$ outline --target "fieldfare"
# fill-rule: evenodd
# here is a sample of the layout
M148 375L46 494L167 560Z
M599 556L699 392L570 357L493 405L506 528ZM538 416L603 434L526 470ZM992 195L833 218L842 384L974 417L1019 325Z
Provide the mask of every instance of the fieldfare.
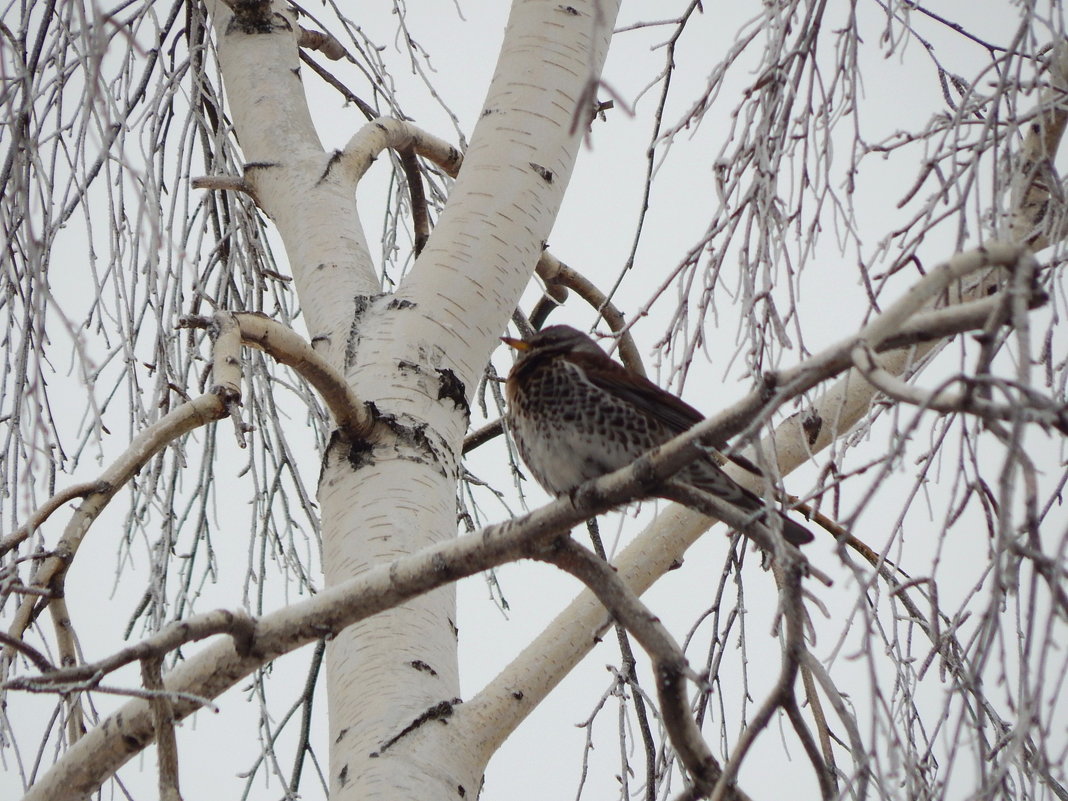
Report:
M507 377L508 420L517 448L534 477L549 492L557 496L568 494L581 484L628 465L641 455L685 431L705 419L696 409L652 382L614 361L588 336L570 326L554 324L523 340L505 337L501 340L521 353ZM720 468L711 453L681 469L674 480L724 500L760 520L768 507L763 499L736 483ZM780 513L784 538L796 546L813 540L811 531ZM738 460L746 469L757 470L744 460Z

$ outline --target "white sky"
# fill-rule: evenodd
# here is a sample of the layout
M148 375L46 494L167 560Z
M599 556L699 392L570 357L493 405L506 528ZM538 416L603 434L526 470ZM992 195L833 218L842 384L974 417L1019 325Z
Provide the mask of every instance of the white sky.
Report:
M589 146L584 149L549 244L553 252L605 289L612 284L630 248L641 195L654 92L642 98L632 119L618 108L594 127ZM619 663L612 635L519 730L489 765L483 797L521 800L574 797L585 731L574 725L586 718L611 679L604 665ZM460 634L463 693L466 698L492 678L577 592L576 582L543 565L524 563L503 567L497 574L510 608L506 617L491 603L482 577L460 583ZM635 271L624 284L619 303L626 312L640 304L701 234L714 201L710 163L722 144L722 115L736 100L726 96L690 139L680 137L657 190ZM507 10L501 2L461 2L462 22L453 2L438 2L410 8L407 23L414 38L432 55L433 80L469 138L491 76ZM201 713L183 724L179 745L185 798L239 798L245 781L234 775L250 766L260 750L253 738L256 703L244 704L245 689L238 688L218 699L221 714ZM869 16L862 80L866 99L863 123L870 141L919 124L944 107L932 63L916 42L901 56L884 57L878 43L877 5L861 0L857 13ZM848 300L860 296L854 254L839 255L828 231L821 242L826 262L810 269L802 284L802 304L816 310L803 319L806 342L812 351L854 329L861 321ZM693 622L694 597L711 596L725 549L721 531L715 531L692 550L683 569L666 576L645 598L679 638ZM718 49L758 3L710 3L681 46L670 122L699 90ZM373 40L390 45L382 56L392 65L402 102L420 127L454 141L452 126L405 65L407 56L393 47L396 19L385 4L361 3L351 11ZM750 692L758 704L778 671L778 644L768 633L775 600L772 581L751 555L746 559ZM779 734L773 725L763 736L741 775L741 786L755 799L816 793L810 767L794 744L790 762L781 763ZM628 103L661 70L662 51L649 49L661 34L644 31L617 35L603 78ZM857 195L857 224L874 238L889 230L896 200L915 177L915 168L870 163ZM107 559L93 569L81 564L71 575L70 597L99 599L118 632L127 618L142 584L113 586L114 552L100 546ZM594 729L595 744L585 798L615 797L618 756L615 702L612 698ZM363 120L354 108L340 108L335 93L305 71L305 83L325 147L342 147ZM713 366L692 374L683 391L688 401L710 413L749 390L738 369L715 360ZM982 542L957 542L952 566L937 568L947 599L964 595L982 572L985 548ZM841 631L857 592L826 547L813 546L809 553L822 569L835 571L840 584L820 593L832 619L825 632ZM970 79L983 61L982 51L933 24L922 25L944 62ZM386 166L383 158L358 193L365 232L373 243L380 232ZM966 19L970 30L1005 44L1012 12L1004 4L984 4L980 20ZM662 336L672 292L633 330L649 366L655 365L651 345ZM901 499L891 497L862 517L876 548L891 534L887 515L896 515ZM917 535L905 534L919 574L931 568L933 555L922 544L926 513L921 502L911 513ZM241 603L236 580L205 588L200 610ZM275 664L295 689L303 684L308 648ZM609 546L620 528L624 543L636 528L632 512L602 521L602 533ZM619 24L666 15L660 2L627 3ZM732 307L717 305L725 354L734 352L737 318ZM247 538L239 535L230 554L224 536L218 544L220 564L244 565ZM154 753L134 761L146 770L122 773L129 785L153 786ZM594 315L575 298L554 320L590 326ZM956 0L927 6L962 23L977 4ZM499 454L486 450L469 460L476 475L499 470ZM242 512L219 499L220 531L243 524ZM14 797L20 784L12 765L0 771L0 798ZM930 264L950 254L951 240L935 235L925 250ZM801 493L813 484L818 465L793 475L787 485ZM841 682L854 685L860 705L867 680L862 663L855 678L842 669ZM1058 443L1035 438L1036 450L1048 450L1051 464L1062 463ZM250 798L277 799L280 793L259 783ZM333 64L338 76L358 84L355 68ZM837 643L828 636L814 650L828 656ZM891 435L886 425L872 436L876 449ZM118 520L113 531L100 533L101 542L118 538ZM41 710L40 702L16 698L27 709ZM848 662L854 638L835 666ZM509 360L499 353L494 362L504 371ZM229 434L220 436L224 451L232 451ZM910 471L900 479L904 488L913 483ZM317 695L320 724L325 694ZM543 495L529 487L531 504ZM937 525L943 510L929 513ZM646 671L645 689L654 691Z

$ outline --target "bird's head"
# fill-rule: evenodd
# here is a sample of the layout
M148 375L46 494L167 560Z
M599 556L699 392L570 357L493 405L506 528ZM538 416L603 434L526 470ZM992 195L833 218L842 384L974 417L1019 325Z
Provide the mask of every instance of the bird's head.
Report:
M568 325L554 325L536 332L525 340L508 337L500 337L503 342L520 352L521 359L530 355L582 353L604 357L604 353L591 337Z

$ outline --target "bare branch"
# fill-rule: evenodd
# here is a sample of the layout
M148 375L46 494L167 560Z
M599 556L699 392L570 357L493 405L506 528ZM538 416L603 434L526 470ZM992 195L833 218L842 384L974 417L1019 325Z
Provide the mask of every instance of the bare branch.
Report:
M801 586L802 564L788 557L779 563L781 570L780 597L780 612L785 620L785 640L779 678L762 705L743 732L710 796L711 801L721 801L728 798L728 789L735 779L742 762L757 737L768 724L776 711L789 703L794 703L794 684L801 661L806 650L804 643L804 607ZM820 771L821 783L826 788L823 777L824 771Z
M399 151L400 160L409 190L414 236L414 252L417 258L430 236L430 224L425 194L423 189L422 178L416 154L413 148Z
M943 387L929 392L912 385L880 367L874 355L866 347L860 346L853 351L853 362L859 373L882 393L897 401L944 413L971 413L989 420L1013 420L1018 419L1055 428L1068 435L1068 406L1056 403L1031 391L1026 393L1026 403L1017 405L1001 405L988 402L976 396L973 385L984 382L982 378L961 376L945 381ZM943 388L958 381L969 384L968 390L952 393Z
M824 665L807 650L802 654L802 666L820 685L839 719L845 728L853 761L855 766L854 770L857 780L855 787L856 798L862 801L866 799L871 772L868 755L855 718L847 701L834 683Z
M203 176L192 179L191 186L196 189L219 191L233 191L242 193L251 197L253 201L260 205L256 198L255 187L243 177L237 176L218 175L216 176Z
M375 423L365 404L358 400L343 377L301 337L289 328L264 316L250 313L233 314L240 330L241 342L261 349L281 363L293 368L309 382L320 394L333 414L339 428L352 441L364 440L370 433ZM185 317L179 327L208 328L216 323L211 318Z
M55 669L45 659L41 665L34 659L42 675L35 677L22 677L7 681L4 686L11 689L42 691L88 681L98 681L103 677L130 663L161 658L185 644L198 641L219 634L228 634L232 636L236 653L247 653L252 647L255 635L256 621L243 611L217 610L173 623L159 632L104 659L95 662ZM29 654L24 645L18 649ZM5 643L10 639L3 635Z
M179 786L179 766L171 698L163 692L162 667L162 657L152 656L141 660L142 680L145 688L156 693L149 701L154 721L155 737L157 747L159 796L161 801L182 801Z
M547 251L543 251L536 267L536 272L550 287L557 285L573 290L598 312L607 323L613 332L617 334L621 360L631 370L643 376L646 372L640 354L622 314L611 301L609 297L602 292L590 281Z
M348 57L348 53L338 40L329 34L319 31L310 30L301 26L298 44L302 48L317 50L331 60L338 60Z
M70 501L103 491L107 488L99 482L83 482L67 488L55 494L30 515L29 520L21 526L17 530L0 541L0 558L33 534L59 508Z
M390 118L380 117L362 128L354 135L340 155L342 164L349 169L354 181L358 182L370 167L377 155L387 148L400 152L411 151L440 167L451 176L458 174L462 160L462 154L457 148L409 123Z
M0 644L24 655L32 662L37 669L43 672L53 671L55 668L45 655L26 643L20 638L12 637L3 632L0 632Z
M34 575L33 584L40 587L48 587L55 591L61 588L62 578L75 556L88 529L114 496L147 462L175 439L196 428L215 421L226 415L226 406L217 394L210 392L180 406L140 433L122 456L105 471L95 483L100 489L88 495L68 524L62 537L50 557L42 561ZM19 638L39 611L34 602L28 599L21 604L9 629L11 636Z
M593 591L617 621L634 635L652 661L657 684L663 722L681 760L695 783L700 795L707 794L721 779L722 771L704 739L690 709L684 680L701 681L689 666L681 649L664 627L609 565L568 537L552 541L532 552L531 556L554 564L577 578ZM749 797L732 784L727 788L725 798L743 801Z

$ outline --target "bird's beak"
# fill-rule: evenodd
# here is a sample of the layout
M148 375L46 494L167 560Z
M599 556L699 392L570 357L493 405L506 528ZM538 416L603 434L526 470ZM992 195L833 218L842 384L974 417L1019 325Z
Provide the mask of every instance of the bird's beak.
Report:
M531 349L530 343L524 340L508 337L501 337L500 340L510 347L519 351L527 351Z

